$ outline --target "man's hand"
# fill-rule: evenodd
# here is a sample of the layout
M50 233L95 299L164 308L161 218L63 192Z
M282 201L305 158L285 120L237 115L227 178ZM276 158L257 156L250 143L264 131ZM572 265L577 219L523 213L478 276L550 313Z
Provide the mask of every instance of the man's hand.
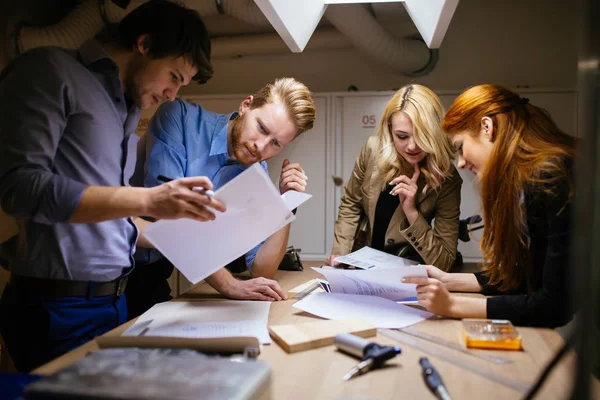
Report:
M272 301L287 300L287 298L277 281L261 277L247 280L235 280L230 284L223 288L221 293L227 297L232 299L243 300L251 300Z
M307 177L299 163L290 163L288 159L285 159L283 163L279 183L280 194L284 194L286 192L290 190L294 190L300 192L305 192L307 181Z
M223 203L203 193L195 188L202 188L206 190L212 189L212 182L206 177L190 177L171 181L167 183L148 189L146 193L146 211L145 215L153 217L157 219L171 219L188 218L200 221L215 220L215 214L207 207L223 212L227 209Z

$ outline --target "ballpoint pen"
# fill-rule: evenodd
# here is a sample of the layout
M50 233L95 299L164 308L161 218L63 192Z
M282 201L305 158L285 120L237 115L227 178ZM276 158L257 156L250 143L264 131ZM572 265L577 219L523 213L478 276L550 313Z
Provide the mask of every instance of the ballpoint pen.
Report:
M202 187L197 186L199 187L194 187L193 190L202 194L204 194L210 197L214 197L215 193L215 192L211 190L207 190ZM172 178L169 178L163 175L158 175L157 178L160 181L165 182L169 182L173 180Z
M396 346L382 346L351 334L345 333L336 335L334 339L334 343L339 350L362 359L360 363L349 371L342 379L346 381L356 376L361 375L374 368L381 366L386 361L401 353L400 347Z
M428 387L439 399L444 400L452 400L449 394L446 389L441 377L426 357L421 357L419 361L422 368L422 372L425 382Z

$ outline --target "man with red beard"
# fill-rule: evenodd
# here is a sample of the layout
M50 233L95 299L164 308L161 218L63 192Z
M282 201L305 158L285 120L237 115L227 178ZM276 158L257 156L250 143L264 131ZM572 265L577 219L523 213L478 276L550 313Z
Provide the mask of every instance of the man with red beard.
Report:
M151 187L162 184L157 178L160 174L170 178L205 176L212 180L215 190L231 180L257 161L267 170L266 160L276 155L299 135L312 128L315 117L315 108L308 87L292 78L281 78L275 80L242 101L237 111L229 114L218 114L204 109L198 104L192 104L180 99L162 105L152 119L147 133L140 142L136 171L131 181L133 185ZM278 283L272 279L285 253L290 229L289 224L242 257L205 279L211 286L229 298L273 301L287 298ZM136 270L131 274L126 291L130 318L141 314L158 302L170 300L171 296L167 280L174 268L156 249L138 249L136 256ZM284 160L279 182L280 194L290 190L305 192L307 178L300 164ZM228 270L238 272L249 269L254 278L249 280L236 280Z

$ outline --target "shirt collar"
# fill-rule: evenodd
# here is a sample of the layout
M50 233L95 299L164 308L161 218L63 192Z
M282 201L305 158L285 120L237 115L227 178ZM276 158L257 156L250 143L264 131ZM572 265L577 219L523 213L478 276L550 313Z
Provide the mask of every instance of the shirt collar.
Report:
M94 64L102 60L107 60L107 62L116 67L116 64L103 48L98 41L92 39L84 43L78 50L79 54L81 58L81 62L87 67L89 67Z
M238 114L239 113L235 112L219 116L215 125L215 129L209 155L212 156L222 154L228 157L228 139L227 135L228 129L228 122L233 119L237 118Z

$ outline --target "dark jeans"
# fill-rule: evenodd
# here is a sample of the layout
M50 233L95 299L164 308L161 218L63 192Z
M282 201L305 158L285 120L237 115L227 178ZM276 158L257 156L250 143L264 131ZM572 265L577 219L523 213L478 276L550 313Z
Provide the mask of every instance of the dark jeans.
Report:
M54 297L40 296L30 292L19 292L9 283L2 294L0 301L0 331L16 369L21 372L28 372L57 357L109 331L126 322L127 313L125 296L79 297Z

